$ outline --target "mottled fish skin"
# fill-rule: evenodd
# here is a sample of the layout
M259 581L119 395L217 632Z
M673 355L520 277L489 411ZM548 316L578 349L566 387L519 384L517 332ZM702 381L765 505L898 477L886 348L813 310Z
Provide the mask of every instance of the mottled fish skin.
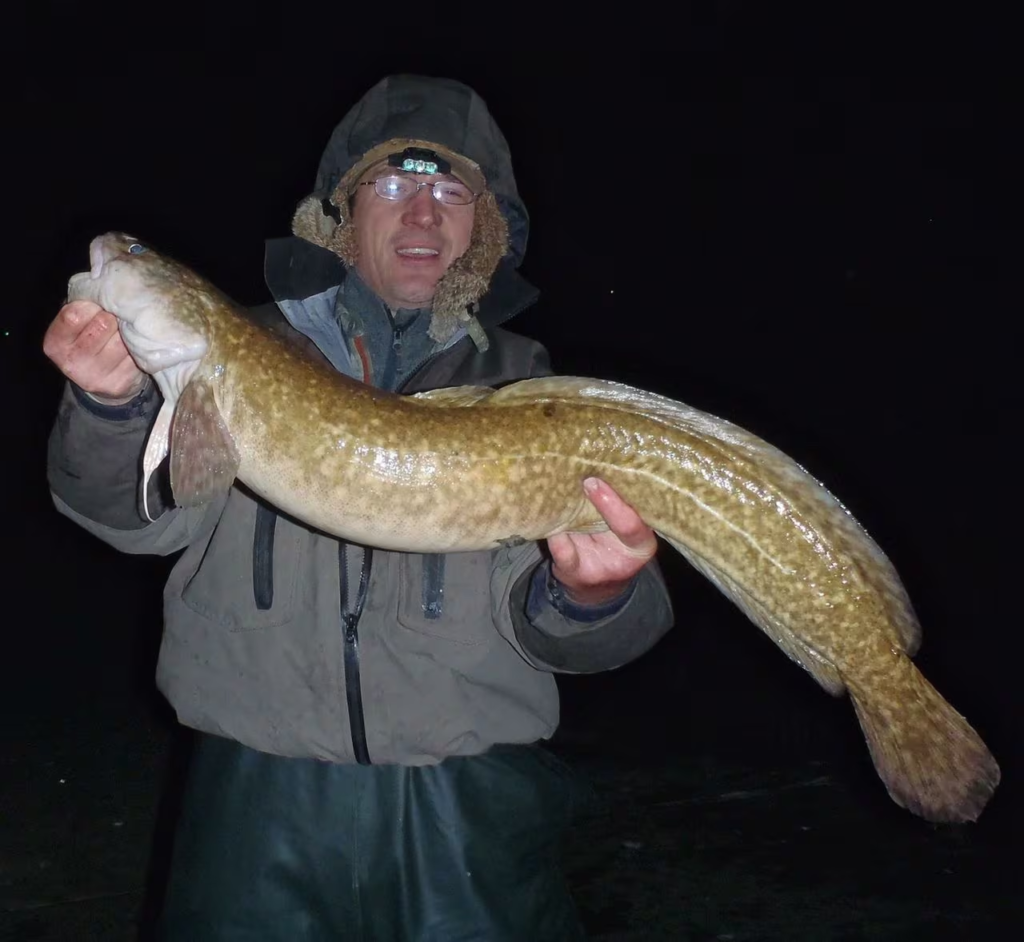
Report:
M930 685L910 660L920 641L919 623L899 576L883 552L835 497L784 453L738 426L666 398L615 383L573 377L549 377L512 384L497 391L467 387L404 397L358 383L306 357L251 321L228 299L193 272L150 249L128 249L137 239L113 232L93 240L91 272L73 277L68 296L93 299L118 316L129 348L157 379L169 410L177 407L171 438L172 487L179 504L211 500L236 478L281 510L324 532L386 549L449 553L498 547L517 537L536 541L565 530L601 529L604 524L582 492L581 480L593 474L609 482L659 534L711 580L785 651L833 694L849 692L879 774L896 803L931 821L975 821L1000 781L999 767L975 731Z

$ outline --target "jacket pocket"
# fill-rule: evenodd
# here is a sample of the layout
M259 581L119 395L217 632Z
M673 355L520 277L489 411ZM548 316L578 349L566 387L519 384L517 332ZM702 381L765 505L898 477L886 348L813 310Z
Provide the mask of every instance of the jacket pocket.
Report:
M270 528L271 520L265 510L261 515L257 501L238 489L233 488L221 517L196 569L183 586L182 600L188 607L208 619L233 631L255 630L285 624L294 616L298 577L311 534L279 516Z
M491 616L490 593L490 576L492 553L487 552L445 554L440 556L409 554L399 554L399 594L397 620L401 626L418 634L470 646L494 640L496 632Z

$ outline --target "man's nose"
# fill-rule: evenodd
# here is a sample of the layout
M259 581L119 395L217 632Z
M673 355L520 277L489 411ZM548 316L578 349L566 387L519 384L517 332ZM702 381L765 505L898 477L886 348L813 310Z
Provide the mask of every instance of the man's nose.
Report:
M402 218L405 224L428 228L438 225L441 220L438 202L432 195L432 190L428 187L421 187L416 193L407 200Z

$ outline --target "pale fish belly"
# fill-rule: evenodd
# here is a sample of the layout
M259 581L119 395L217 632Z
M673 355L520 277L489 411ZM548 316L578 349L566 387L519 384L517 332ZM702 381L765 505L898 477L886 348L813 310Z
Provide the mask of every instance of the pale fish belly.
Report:
M580 492L581 474L573 472L574 461L557 457L504 459L498 466L490 462L458 461L437 462L435 455L401 454L370 448L356 448L347 461L330 460L311 475L308 462L242 460L238 476L256 493L279 508L334 536L386 549L425 553L475 551L542 538L567 529L584 529L598 525L599 518Z

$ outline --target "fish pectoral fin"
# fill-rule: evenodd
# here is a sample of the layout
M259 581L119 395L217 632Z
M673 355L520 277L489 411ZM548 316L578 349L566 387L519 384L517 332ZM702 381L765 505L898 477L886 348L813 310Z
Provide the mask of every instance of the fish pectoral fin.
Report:
M821 687L834 696L840 696L846 689L846 685L839 671L816 651L800 639L777 617L770 612L733 579L683 544L660 533L685 559L707 578L780 648L785 654L811 674Z
M459 407L471 406L493 395L494 391L491 387L465 385L467 386L447 387L419 392L411 395L406 398L426 402L433 405Z
M156 420L149 436L143 458L143 473L142 490L143 508L146 519L152 522L154 518L150 515L148 505L148 486L153 473L167 455L169 446L169 435L172 417L174 413L174 404L165 400L160 409Z
M220 496L230 488L238 471L240 460L236 445L216 403L211 387L205 381L195 380L187 384L178 400L174 413L170 442L170 476L172 493L177 504L186 507L195 506L209 502Z

